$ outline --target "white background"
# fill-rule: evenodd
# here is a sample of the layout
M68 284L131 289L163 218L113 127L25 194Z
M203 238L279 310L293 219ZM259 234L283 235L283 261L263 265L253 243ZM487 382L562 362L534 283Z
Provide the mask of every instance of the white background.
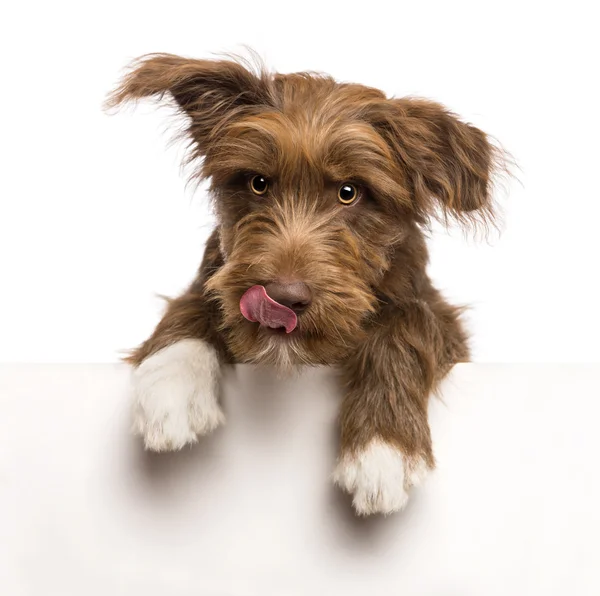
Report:
M211 223L202 190L192 196L178 168L181 147L166 149L168 113L144 106L136 112L110 117L101 112L101 102L129 60L147 52L164 51L205 58L212 52L238 51L243 43L257 50L274 70L321 70L340 78L375 86L395 95L416 94L439 100L498 139L513 154L521 169L505 201L505 232L484 245L438 232L432 243L431 275L452 300L473 305L470 317L476 361L600 361L597 269L599 200L598 33L591 2L271 2L77 2L10 3L1 14L0 174L0 360L109 361L150 334L163 306L154 294L176 294L189 282L198 264Z

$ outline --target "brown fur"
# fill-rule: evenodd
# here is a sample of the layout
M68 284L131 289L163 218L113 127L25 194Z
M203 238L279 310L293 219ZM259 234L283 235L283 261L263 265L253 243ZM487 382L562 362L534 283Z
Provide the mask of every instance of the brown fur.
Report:
M197 278L182 296L169 302L166 314L150 338L131 354L128 361L136 365L161 348L185 338L202 338L214 345L225 362L257 362L287 370L299 364L339 366L342 372L346 394L341 413L342 452L353 451L377 436L398 446L408 456L422 456L431 468L434 464L427 418L427 398L454 363L468 359L467 338L459 320L460 309L448 305L431 284L426 272L428 258L423 229L431 217L454 218L464 224L493 222L491 190L492 175L499 155L485 134L433 102L420 99L388 99L381 91L354 84L339 84L330 77L303 73L286 75L255 72L239 62L194 60L159 53L138 60L108 101L110 107L149 96L172 97L186 119L191 161L198 161L197 177L210 179L218 225L210 239ZM283 277L301 280L311 286L313 304L299 318L299 327L292 337L276 336L241 317L239 300L247 288ZM356 204L344 207L335 198L340 183L350 180L362 186L362 196ZM267 195L257 198L248 188L247 179L256 172L272 181Z

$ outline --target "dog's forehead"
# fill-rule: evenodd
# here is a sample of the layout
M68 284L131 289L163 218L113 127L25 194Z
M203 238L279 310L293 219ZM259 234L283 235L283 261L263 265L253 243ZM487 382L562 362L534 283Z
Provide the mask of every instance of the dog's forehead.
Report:
M220 156L226 153L230 162L237 160L240 169L253 170L291 183L301 177L341 179L353 175L357 167L365 166L373 159L390 159L389 148L373 127L366 115L369 107L386 99L381 91L355 84L340 84L329 78L305 74L277 75L274 79L274 105L268 105L231 123L228 128Z

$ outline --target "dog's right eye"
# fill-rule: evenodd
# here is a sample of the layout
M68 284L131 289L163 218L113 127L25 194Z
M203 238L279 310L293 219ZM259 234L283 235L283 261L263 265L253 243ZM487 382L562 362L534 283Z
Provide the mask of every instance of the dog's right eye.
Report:
M261 175L255 175L250 179L249 184L250 188L253 193L260 196L265 194L269 188L269 184L268 179Z

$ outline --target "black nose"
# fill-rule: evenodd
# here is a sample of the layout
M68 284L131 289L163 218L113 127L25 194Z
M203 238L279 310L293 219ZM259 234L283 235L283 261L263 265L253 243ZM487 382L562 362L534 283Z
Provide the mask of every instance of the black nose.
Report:
M291 309L298 314L306 310L312 301L312 293L309 287L306 283L299 281L274 281L265 285L265 289L268 296L273 300Z

